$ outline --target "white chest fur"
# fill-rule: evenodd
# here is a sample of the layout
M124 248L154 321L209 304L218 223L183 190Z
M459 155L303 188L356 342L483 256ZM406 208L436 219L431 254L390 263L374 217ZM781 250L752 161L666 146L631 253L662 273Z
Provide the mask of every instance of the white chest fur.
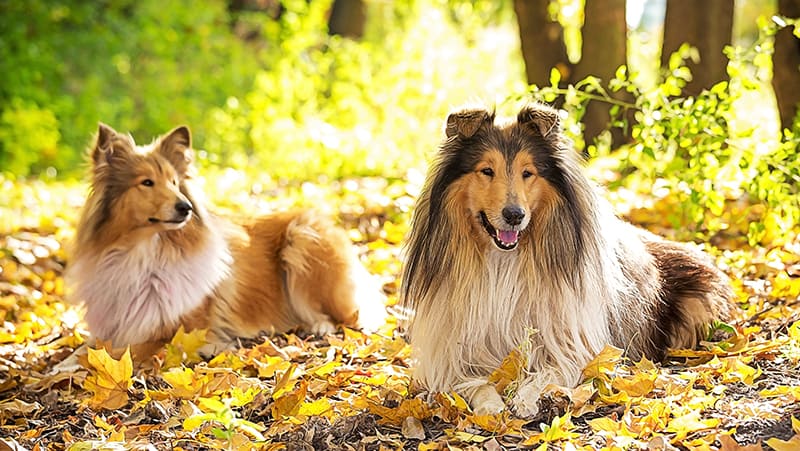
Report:
M91 263L87 257L76 262L71 274L75 281L75 296L86 304L86 320L95 338L112 341L116 345L146 342L165 328L174 328L181 316L188 313L201 304L206 296L229 274L232 259L224 239L220 237L210 237L200 250L180 249L166 243L157 235L147 241L141 242L129 249L112 249L99 254Z
M554 368L558 376L553 382L572 384L576 382L582 367L603 345L608 335L602 299L606 292L593 275L585 278L583 293L578 293L566 284L547 279L551 275L538 273L529 256L492 250L486 254L482 265L474 265L472 260L460 267L456 261L447 282L421 304L411 331L412 343L419 358L418 376L432 391L467 390L485 383L485 377L500 365L503 359L514 349L521 351L530 372L537 372L546 367Z

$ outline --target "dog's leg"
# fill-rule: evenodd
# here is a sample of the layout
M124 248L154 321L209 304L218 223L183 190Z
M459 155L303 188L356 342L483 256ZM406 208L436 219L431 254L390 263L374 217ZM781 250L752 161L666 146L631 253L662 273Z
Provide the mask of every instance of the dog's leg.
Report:
M498 393L494 385L485 384L476 388L472 396L471 403L475 414L480 415L498 414L505 410L506 406L502 398Z
M545 368L529 375L520 383L517 391L511 401L511 408L516 415L522 418L530 418L537 414L539 409L538 402L546 387L551 384L563 384L562 377L559 376L559 372L553 369Z

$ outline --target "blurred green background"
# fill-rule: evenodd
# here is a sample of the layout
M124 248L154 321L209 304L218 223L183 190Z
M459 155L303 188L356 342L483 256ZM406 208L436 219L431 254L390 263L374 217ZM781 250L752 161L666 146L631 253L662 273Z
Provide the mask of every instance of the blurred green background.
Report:
M346 2L344 33L333 33L332 0L104 0L0 1L0 169L9 177L40 175L63 178L83 174L83 154L100 120L144 143L180 123L191 126L202 164L260 171L291 179L326 175L336 177L371 174L400 177L408 167L422 167L441 137L441 125L449 109L475 99L502 106L529 94L513 1L418 0ZM751 117L768 136L762 139L774 147L781 138L769 78L771 48L758 48L760 32L756 17L766 23L777 7L777 0L736 1L732 42L739 49L740 75L752 81L744 127ZM641 96L661 82L658 59L664 1L628 1L628 65ZM580 58L581 42L601 37L581 36L582 0L554 0L550 5L550 15L561 22L570 59ZM580 126L567 129L583 149ZM584 99L566 96L565 108ZM602 153L602 140L592 155ZM759 67L756 54L764 56Z

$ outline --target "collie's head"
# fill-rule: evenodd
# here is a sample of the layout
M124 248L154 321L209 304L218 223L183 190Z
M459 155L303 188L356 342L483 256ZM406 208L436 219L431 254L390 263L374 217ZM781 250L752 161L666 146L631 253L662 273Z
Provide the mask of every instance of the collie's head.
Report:
M521 109L514 120L496 123L494 112L481 108L459 110L448 115L445 131L446 137L429 172L414 214L407 248L403 294L412 304L433 286L440 284L454 265L480 264L481 256L496 251L512 254L527 253L540 269L567 280L573 279L585 249L587 229L591 228L592 188L581 172L579 157L562 133L558 111L545 105L529 104Z
M98 235L102 230L118 237L134 231L142 232L146 235L180 229L187 225L197 213L185 184L191 176L193 156L190 131L186 126L178 127L145 146L137 146L130 135L121 134L104 124L100 124L96 138L90 152L92 173L91 190L79 228L79 234Z

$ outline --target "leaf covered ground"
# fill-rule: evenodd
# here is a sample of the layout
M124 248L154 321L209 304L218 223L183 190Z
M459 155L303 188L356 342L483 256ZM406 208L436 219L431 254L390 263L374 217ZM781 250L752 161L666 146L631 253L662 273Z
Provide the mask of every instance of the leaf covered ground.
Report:
M464 400L455 393L422 394L412 385L410 352L393 318L379 332L368 334L348 329L324 337L290 334L241 341L241 346L205 362L197 354L203 332L180 333L152 361L136 362L120 350L90 349L74 354L87 337L80 310L66 301L62 274L69 257L66 250L86 188L81 184L17 182L0 178L0 415L0 449L205 449L214 448L237 449L518 449L800 449L800 242L775 224L771 241L752 248L736 229L714 237L714 252L720 266L731 276L743 311L731 327L723 326L697 350L676 350L665 362L627 361L617 349L607 348L585 370L585 382L575 388L555 387L540 401L540 413L533 419L473 415ZM300 204L316 207L338 216L359 249L366 267L382 278L390 305L396 301L401 243L423 175L411 171L404 180L365 179L297 184L250 180L233 171L216 174L206 186L221 211L233 215L258 213ZM667 201L619 191L611 195L627 217L665 235L673 234L665 218L674 206ZM506 386L515 366L513 353L492 378Z

